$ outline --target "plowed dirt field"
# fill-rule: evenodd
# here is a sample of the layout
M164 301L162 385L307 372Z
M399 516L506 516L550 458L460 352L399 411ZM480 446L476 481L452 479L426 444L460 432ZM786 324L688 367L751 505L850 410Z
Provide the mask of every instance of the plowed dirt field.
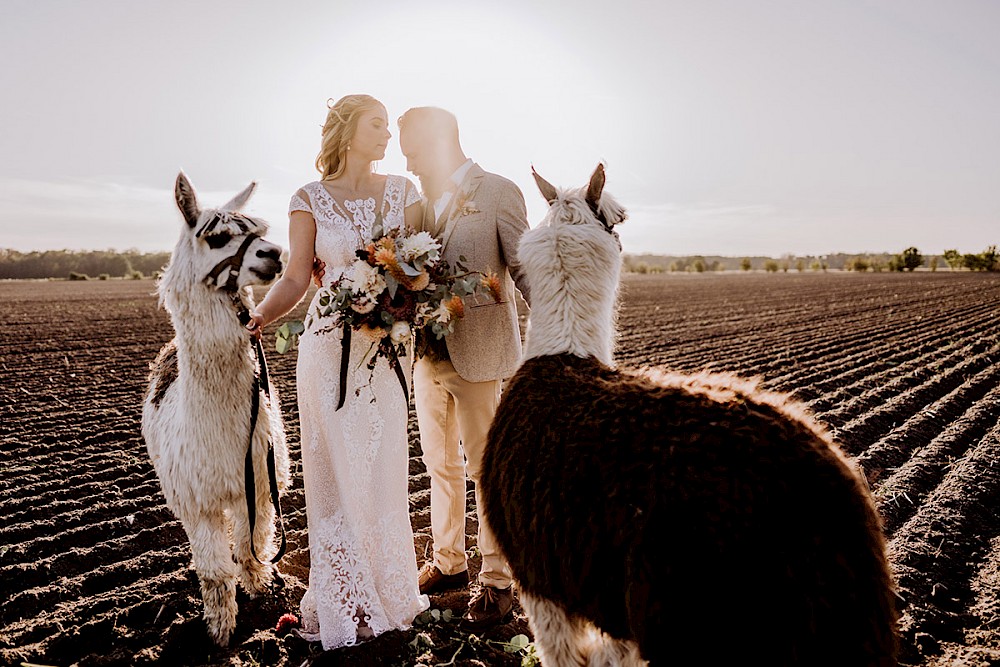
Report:
M288 585L274 596L250 600L241 594L237 629L230 649L214 649L204 632L198 586L184 532L166 508L140 434L141 403L149 361L173 334L166 313L158 309L152 281L0 282L0 665L28 662L49 665L407 665L411 664L518 665L523 656L504 651L503 642L528 630L524 615L477 638L463 633L451 622L437 620L345 650L326 653L292 635L278 636L273 628L281 613L296 612L308 573L308 550L299 451L294 376L296 353L268 355L273 381L280 393L293 457L294 488L282 499L290 550L281 563ZM903 665L1000 665L1000 277L994 274L936 272L907 274L744 274L627 276L623 283L618 361L625 366L655 365L683 371L714 369L761 377L768 388L795 393L827 425L867 475L884 520L899 591ZM410 409L410 507L419 564L423 562L429 539L429 482L420 458L415 419ZM432 597L433 607L463 612L468 593ZM468 531L471 550L477 530L470 492ZM711 664L711 647L705 647L705 664Z

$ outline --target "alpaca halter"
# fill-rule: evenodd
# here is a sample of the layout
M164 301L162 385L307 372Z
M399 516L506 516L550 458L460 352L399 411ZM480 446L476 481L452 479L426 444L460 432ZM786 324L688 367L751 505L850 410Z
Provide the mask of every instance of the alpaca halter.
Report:
M593 214L597 221L601 223L603 229L613 237L618 245L620 252L622 248L619 234L614 229L614 224L609 222L606 218L605 214L600 210L599 202L592 202L588 200L587 203L588 207Z
M235 254L219 262L205 277L204 282L210 285L215 283L222 272L229 267L229 275L222 289L228 292L238 292L237 281L246 253L250 246L256 239L261 237L256 234L248 234Z
M591 210L594 212L596 218L601 224L603 229L613 237L617 244L620 252L621 252L622 248L620 237L617 231L613 229L613 224L609 223L605 218L603 214L598 211L595 206L590 205Z

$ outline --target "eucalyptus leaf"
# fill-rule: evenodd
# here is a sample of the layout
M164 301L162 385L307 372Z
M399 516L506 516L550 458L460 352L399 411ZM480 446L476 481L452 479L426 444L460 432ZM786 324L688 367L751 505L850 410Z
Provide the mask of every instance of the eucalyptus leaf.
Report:
M411 277L415 277L419 275L422 271L407 263L404 262L400 264L405 274Z
M276 351L281 354L284 354L292 348L293 344L292 339L286 338L276 337L275 346Z
M390 298L395 298L397 290L399 286L399 282L390 274L386 273L384 277L387 287Z
M299 320L295 320L288 322L284 325L291 334L296 335L300 335L305 332L305 328L303 322Z

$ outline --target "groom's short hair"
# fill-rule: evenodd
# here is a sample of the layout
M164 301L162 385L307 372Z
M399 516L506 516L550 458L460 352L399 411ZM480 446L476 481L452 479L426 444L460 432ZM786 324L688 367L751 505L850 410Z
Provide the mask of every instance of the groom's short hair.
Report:
M412 131L424 137L433 137L453 141L457 146L459 142L459 133L457 119L451 112L437 107L415 107L408 110L398 119L397 123L400 130Z

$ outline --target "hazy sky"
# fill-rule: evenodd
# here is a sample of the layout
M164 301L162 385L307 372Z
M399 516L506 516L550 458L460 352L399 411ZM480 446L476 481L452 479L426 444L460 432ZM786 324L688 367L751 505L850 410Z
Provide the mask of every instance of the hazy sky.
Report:
M436 104L457 114L467 155L522 186L533 226L546 208L530 177L531 164L556 186L582 185L602 159L608 168L608 188L631 212L620 232L626 252L728 255L895 251L914 244L927 254L951 248L977 253L1000 238L1000 3L991 1L733 0L418 2L103 0L3 0L0 37L0 246L23 250L68 248L171 249L182 223L171 193L177 171L184 168L206 205L220 204L253 179L260 187L247 210L272 222L271 240L287 245L287 201L296 188L318 177L313 166L328 99L362 91L383 100L393 121L410 106ZM395 138L378 171L406 174Z

